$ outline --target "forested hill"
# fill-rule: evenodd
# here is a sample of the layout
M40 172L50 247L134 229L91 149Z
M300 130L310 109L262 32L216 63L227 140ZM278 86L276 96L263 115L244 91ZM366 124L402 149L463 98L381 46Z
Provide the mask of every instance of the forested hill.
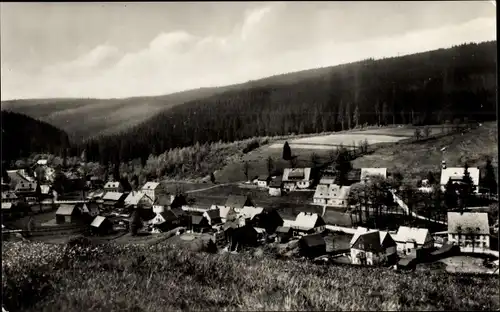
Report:
M212 141L231 141L259 135L271 135L293 133L309 133L345 129L364 124L410 123L417 124L429 124L451 122L455 119L496 120L496 41L477 44L466 44L450 48L400 57L377 60L369 60L343 65L275 76L245 84L240 87L210 97L189 102L175 107L150 119L135 127L118 135L104 137L88 142L85 147L89 158L103 162L120 159L147 158L149 154L161 153L170 148Z
M32 153L47 153L64 156L65 151L69 148L70 143L67 134L63 131L49 124L32 118L22 114L1 110L1 127L2 131L1 136L1 153L2 161L8 163L23 157L27 157Z

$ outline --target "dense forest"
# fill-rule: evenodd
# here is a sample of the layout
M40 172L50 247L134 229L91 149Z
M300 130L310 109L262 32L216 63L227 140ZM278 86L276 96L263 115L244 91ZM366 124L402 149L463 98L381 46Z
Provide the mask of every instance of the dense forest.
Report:
M49 124L21 114L1 110L1 126L2 130L1 139L1 152L2 162L6 162L7 164L20 158L27 157L34 153L47 153L59 155L64 155L70 145L68 135L63 131Z
M79 153L85 149L88 159L103 163L123 161L141 158L144 163L150 154L157 155L172 148L192 145L198 143L239 140L256 136L310 133L348 129L363 125L408 124L416 125L450 123L455 121L474 120L481 121L496 120L496 41L477 44L465 44L447 49L443 49L400 57L377 60L370 59L354 63L275 76L251 82L215 95L176 106L147 120L131 129L112 136L104 136L90 140L76 148L74 152Z

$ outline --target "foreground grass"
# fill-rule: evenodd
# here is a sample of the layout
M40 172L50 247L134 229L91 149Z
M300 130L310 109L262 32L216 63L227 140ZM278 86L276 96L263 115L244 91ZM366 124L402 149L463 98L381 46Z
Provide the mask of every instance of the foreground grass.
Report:
M35 243L15 243L3 242L2 282L3 304L10 311L155 311L196 310L431 310L495 310L499 309L498 282L496 277L456 275L427 271L402 274L387 269L340 266L319 266L304 262L277 260L264 256L195 253L185 250L174 250L167 245L144 246L128 245L124 246L106 245L91 247L73 247Z

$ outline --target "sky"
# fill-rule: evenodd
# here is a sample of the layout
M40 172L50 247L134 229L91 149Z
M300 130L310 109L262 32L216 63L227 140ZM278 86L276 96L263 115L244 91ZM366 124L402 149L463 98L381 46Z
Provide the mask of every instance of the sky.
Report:
M386 2L334 1L328 2L231 2L99 3L95 2L51 3L0 3L1 77L1 99L46 98L118 98L136 96L161 95L196 88L226 85L304 69L329 66L370 58L376 59L444 48L463 43L496 40L496 6L494 1L462 1Z

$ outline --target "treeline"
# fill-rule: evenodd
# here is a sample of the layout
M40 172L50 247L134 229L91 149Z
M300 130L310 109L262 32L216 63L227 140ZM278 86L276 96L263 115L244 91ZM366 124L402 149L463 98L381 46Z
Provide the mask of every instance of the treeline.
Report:
M2 162L8 166L12 165L17 159L28 157L34 153L47 153L66 157L66 153L69 152L70 144L67 133L49 124L32 118L25 115L2 110L0 113L2 133L1 134L2 144L1 152Z
M80 150L86 149L89 159L103 163L122 161L140 158L144 161L152 154L157 155L172 148L222 140L228 142L256 136L310 133L348 129L365 124L373 125L398 124L438 124L469 119L480 121L496 120L496 41L479 44L469 44L402 57L379 60L368 60L356 63L278 76L251 83L252 87L229 91L207 98L186 103L154 117L130 130L117 135L98 138L80 146Z

